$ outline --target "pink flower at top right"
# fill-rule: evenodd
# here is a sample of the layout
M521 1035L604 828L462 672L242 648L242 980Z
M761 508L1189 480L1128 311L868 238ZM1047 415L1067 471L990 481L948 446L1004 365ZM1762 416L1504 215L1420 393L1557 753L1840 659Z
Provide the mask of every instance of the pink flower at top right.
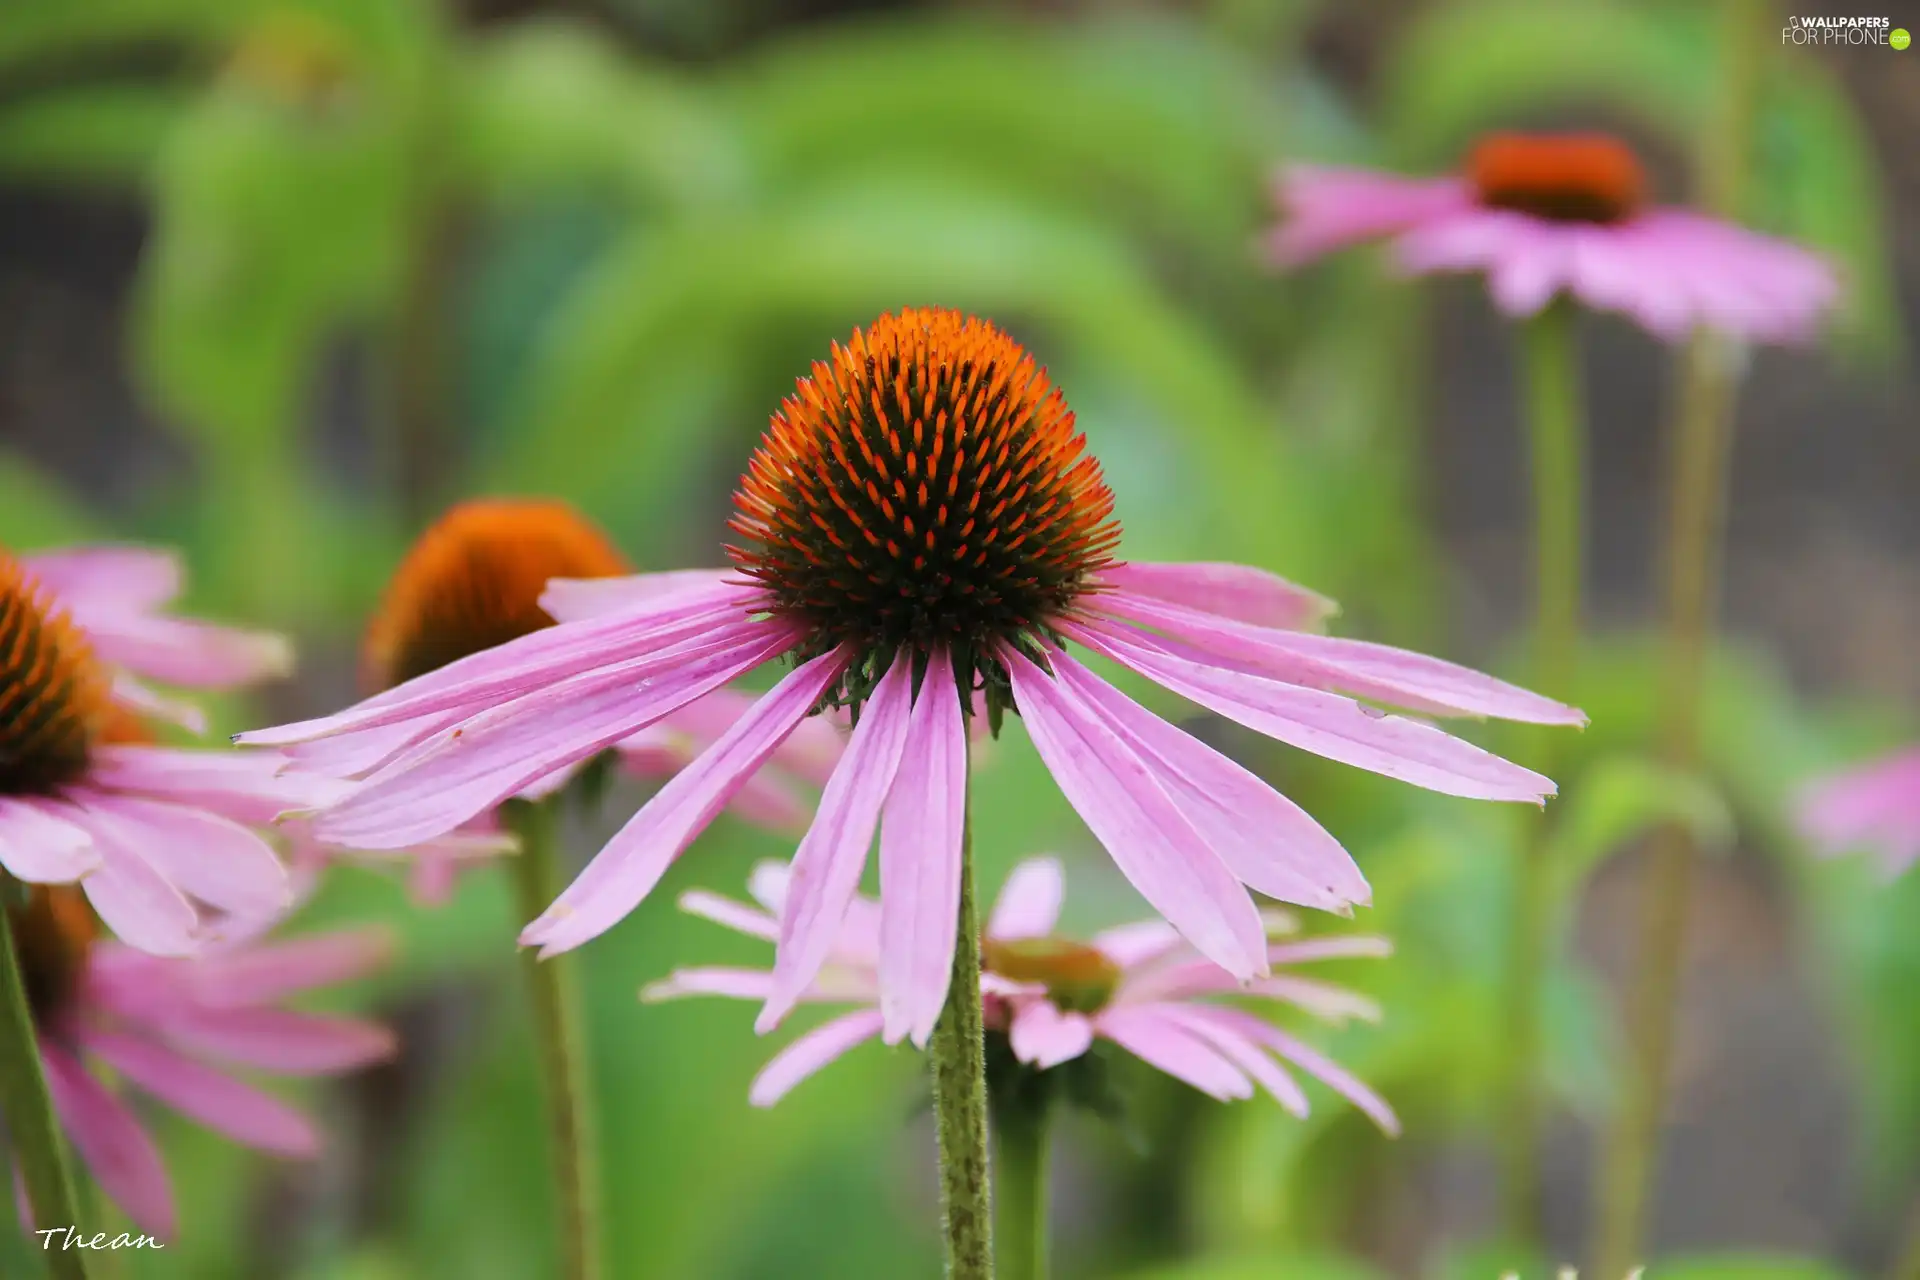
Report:
M1494 134L1477 143L1459 175L1414 178L1367 170L1292 165L1281 173L1275 190L1283 218L1265 240L1271 262L1293 268L1350 245L1387 240L1398 268L1410 276L1452 271L1484 271L1494 303L1510 317L1532 316L1562 293L1593 309L1624 314L1661 339L1677 340L1702 327L1759 343L1809 342L1840 293L1831 263L1807 248L1686 210L1650 206L1644 168L1630 147L1609 136Z

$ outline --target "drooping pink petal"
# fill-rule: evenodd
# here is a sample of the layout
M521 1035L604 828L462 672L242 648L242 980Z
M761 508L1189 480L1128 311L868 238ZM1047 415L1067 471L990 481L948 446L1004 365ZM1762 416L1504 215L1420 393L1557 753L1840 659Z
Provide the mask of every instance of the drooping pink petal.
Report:
M784 906L790 880L790 866L787 862L774 859L767 859L755 864L750 872L748 882L749 893L765 910L777 918L784 912Z
M172 601L181 591L183 576L179 555L163 549L130 545L98 544L34 552L19 558L24 568L67 607L83 613L103 610L126 612L152 611Z
M1231 1024L1210 1017L1213 1011L1207 1007L1167 1004L1154 1007L1155 1012L1189 1031L1221 1053L1230 1062L1264 1088L1290 1113L1303 1117L1309 1113L1310 1106L1307 1096L1295 1080L1256 1043L1249 1040Z
M776 917L721 896L702 890L691 890L681 896L677 905L683 912L713 921L737 932L769 941L778 939L778 925Z
M882 1017L877 1009L862 1009L842 1015L818 1026L797 1039L769 1062L752 1083L749 1094L750 1103L759 1108L773 1105L796 1085L855 1046L879 1035Z
M706 596L726 591L729 586L742 587L733 569L692 569L590 579L550 578L538 603L550 616L563 623L604 616L688 596Z
M1085 705L1071 689L1049 676L1018 652L1006 648L1001 655L1010 672L1015 699L1038 753L1074 807L1136 889L1205 955L1242 978L1265 973L1264 936L1257 912L1241 884L1172 801L1156 775L1113 730L1106 715Z
M1178 931L1162 920L1149 920L1112 927L1093 936L1093 946L1125 970L1148 963L1180 948L1185 944Z
M193 734L204 734L208 728L204 708L193 701L169 696L154 690L126 671L115 671L112 677L112 698L119 706L143 718L180 727Z
M947 998L959 908L968 772L968 744L960 695L947 651L938 649L931 655L905 731L898 770L885 799L880 838L880 993L884 1042L895 1045L905 1036L924 1049Z
M144 855L141 831L114 815L89 806L72 806L67 815L89 833L102 864L79 882L100 919L120 938L137 949L156 955L181 956L194 953L201 944L199 915L185 897Z
M226 952L211 952L200 958L180 975L198 1001L212 1007L265 1006L297 993L357 980L381 969L391 961L396 946L391 932L376 926L254 945Z
M1281 267L1298 266L1342 247L1389 236L1470 205L1472 196L1465 183L1455 179L1411 179L1372 171L1302 165L1289 167L1279 178L1275 192L1283 220L1265 242L1270 261Z
M705 966L676 969L664 979L647 985L641 992L642 1001L650 1003L693 996L717 996L740 999L765 1000L773 991L773 976L770 972L729 967Z
M88 780L91 786L108 791L120 791L205 808L229 818L256 825L268 824L284 812L321 806L340 799L349 787L336 779L284 771L285 759L273 753L186 749L110 744L96 748L90 761Z
M1132 562L1109 566L1093 577L1094 585L1123 594L1162 601L1206 614L1267 628L1314 630L1339 611L1339 606L1330 599L1269 572L1244 565L1220 562L1150 563ZM1107 596L1098 594L1087 602L1096 610L1105 611Z
M1289 975L1275 974L1252 985L1248 993L1281 1000L1300 1008L1321 1021L1339 1025L1355 1020L1373 1023L1381 1022L1382 1011L1378 1003L1370 998L1330 983Z
M1898 873L1920 857L1920 749L1907 749L1817 781L1801 795L1796 812L1800 827L1824 855L1838 855L1857 848L1876 848L1889 872Z
M41 1055L52 1103L64 1130L102 1190L145 1232L170 1240L176 1233L176 1215L170 1186L157 1148L129 1109L62 1048L42 1037Z
M1575 709L1477 671L1421 654L1374 643L1254 626L1120 591L1094 600L1091 607L1102 614L1156 628L1201 653L1221 657L1286 683L1356 695L1395 705L1448 714L1483 716L1540 724L1585 725L1587 716Z
M352 731L336 736L294 743L275 752L289 763L285 767L331 779L359 778L393 761L410 748L440 730L452 727L468 717L465 708L401 721L371 729ZM268 754L263 751L248 754Z
M281 746L463 710L471 714L576 675L650 657L747 620L737 593L717 591L671 597L654 607L548 627L454 661L329 716L241 733L235 740L247 745Z
M274 1009L174 1009L146 1024L153 1034L185 1050L233 1064L281 1074L301 1076L337 1074L356 1070L391 1057L395 1047L394 1035L384 1026L358 1019Z
M453 728L436 733L369 777L356 792L315 819L315 831L327 843L356 849L402 848L442 835L543 778L596 755L660 715L761 664L791 645L789 631L749 624L710 643L576 676L479 714Z
M102 860L88 831L59 815L57 805L13 797L0 797L0 865L16 878L29 883L72 883L97 868Z
M84 1029L78 1034L83 1047L103 1060L128 1082L177 1111L249 1147L293 1157L311 1157L319 1150L319 1137L312 1123L300 1112L276 1098L151 1041L103 1029Z
M1366 1114L1386 1133L1397 1136L1400 1131L1399 1122L1391 1107L1374 1091L1329 1057L1257 1016L1243 1010L1212 1008L1209 1015L1222 1024L1236 1029L1248 1038L1266 1046L1345 1097Z
M1056 926L1064 893L1064 875L1059 859L1051 857L1035 857L1024 860L1016 866L1004 884L994 904L985 931L987 937L998 940L1046 937Z
M1156 641L1116 624L1101 622L1088 625L1064 624L1061 630L1095 650L1214 712L1300 749L1435 791L1467 798L1539 803L1556 793L1552 781L1419 721L1373 711L1345 697L1282 683L1241 671L1216 667L1176 654Z
M1113 729L1159 778L1176 807L1238 880L1273 898L1339 913L1350 913L1351 905L1370 903L1372 893L1361 871L1339 843L1298 806L1239 764L1146 710L1064 653L1053 656L1057 678L1090 705L1098 708Z
M602 933L629 913L651 890L675 858L712 819L838 677L845 663L845 656L829 652L790 672L716 743L654 795L548 909L519 935L522 945L541 946L543 956L566 951Z
M883 805L900 766L911 719L912 662L910 656L897 657L867 701L840 766L824 791L816 817L793 857L774 970L776 989L756 1019L755 1030L763 1034L779 1024L830 954L848 908L857 893Z
M1061 1011L1048 1000L1043 998L1016 1003L1008 1032L1010 1046L1016 1058L1041 1070L1045 1070L1082 1055L1091 1048L1094 1034L1093 1023L1084 1014Z
M292 904L292 883L271 847L248 827L197 808L124 795L89 793L75 798L96 812L111 813L124 827L127 840L136 841L145 861L176 888L204 902L242 917L255 919L278 915Z
M1254 1087L1244 1072L1214 1047L1173 1020L1164 1016L1157 1007L1113 1006L1094 1015L1095 1030L1150 1065L1224 1102L1251 1097Z
M81 624L98 658L160 683L192 688L229 689L288 674L293 668L292 647L285 637L179 618L139 614L106 613L88 616Z

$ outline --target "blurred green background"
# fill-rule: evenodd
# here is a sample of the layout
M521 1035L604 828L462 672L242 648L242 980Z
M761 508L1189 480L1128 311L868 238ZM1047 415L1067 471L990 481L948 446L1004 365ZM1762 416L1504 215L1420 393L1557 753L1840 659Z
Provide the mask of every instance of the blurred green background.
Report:
M857 0L14 0L0 6L0 542L15 549L98 536L178 543L189 557L196 610L291 630L303 652L299 679L224 709L226 728L312 713L351 698L357 633L409 536L453 498L479 492L560 494L582 506L648 568L715 563L732 479L781 394L832 339L898 305L948 304L992 315L1049 364L1109 472L1133 557L1246 560L1339 597L1341 630L1518 673L1528 550L1510 335L1470 282L1404 286L1362 253L1280 280L1256 256L1274 168L1290 158L1441 170L1485 127L1585 125L1624 131L1674 201L1721 68L1723 5L1673 0L890 4ZM1709 693L1710 777L1672 781L1644 763L1655 715L1646 639L1671 355L1622 322L1582 321L1593 422L1592 634L1579 699L1594 721L1568 761L1550 1053L1556 1099L1545 1187L1552 1257L1577 1258L1585 1241L1591 1137L1613 1079L1612 987L1626 965L1638 836L1683 811L1720 847L1699 906L1656 1240L1659 1278L1871 1275L1895 1257L1920 1188L1920 875L1886 886L1863 863L1813 864L1787 827L1782 803L1805 775L1914 735L1920 691L1920 447L1909 336L1920 292L1920 53L1846 47L1770 60L1758 109L1750 222L1833 253L1848 278L1849 306L1821 350L1755 353L1740 421L1725 643ZM1348 843L1376 886L1363 926L1395 936L1398 958L1333 973L1382 999L1388 1019L1328 1041L1401 1110L1408 1133L1391 1143L1322 1090L1306 1124L1261 1101L1224 1108L1142 1072L1128 1134L1069 1126L1057 1195L1060 1276L1177 1279L1547 1276L1544 1262L1492 1253L1501 922L1522 814L1433 797L1282 750L1162 697L1155 704L1279 783ZM392 921L406 945L395 972L348 998L395 1021L407 1046L396 1065L309 1094L334 1140L314 1166L271 1165L172 1119L157 1119L183 1204L181 1239L163 1253L103 1259L107 1277L532 1280L548 1274L551 1197L504 886L474 874L447 909L420 911L391 878L349 869L330 878L308 922ZM753 1037L750 1008L717 1001L641 1008L635 991L677 963L762 962L763 949L672 910L690 883L737 894L750 863L792 845L724 818L639 913L585 951L604 1116L613 1275L723 1280L934 1276L932 1142L914 1055L864 1048L766 1113L746 1106L747 1081L775 1046ZM978 777L981 876L990 890L1020 856L1051 849L1068 858L1076 927L1141 913L1014 728ZM9 1230L0 1273L32 1275L37 1264Z

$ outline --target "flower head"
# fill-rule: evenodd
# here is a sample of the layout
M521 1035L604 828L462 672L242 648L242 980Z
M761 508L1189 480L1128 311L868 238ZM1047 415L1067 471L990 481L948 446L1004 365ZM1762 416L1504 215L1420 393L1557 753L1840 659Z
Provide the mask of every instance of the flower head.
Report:
M351 1070L388 1056L394 1042L384 1028L353 1019L298 1012L280 1007L288 996L362 976L384 963L389 949L383 937L368 933L318 935L294 941L237 945L186 960L164 960L100 939L87 902L71 887L35 887L26 902L9 908L54 1110L69 1139L104 1191L145 1231L167 1238L175 1232L175 1208L158 1150L130 1107L91 1063L109 1070L116 1081L217 1132L256 1149L291 1157L312 1156L319 1148L318 1132L301 1112L223 1070L236 1066L286 1076L318 1076Z
M279 776L283 761L272 755L155 747L133 706L122 700L131 670L183 683L217 684L264 673L268 640L188 621L147 616L141 605L171 595L178 578L170 559L153 553L85 549L17 559L0 550L0 769L0 865L16 879L33 884L80 884L93 907L125 942L162 954L188 953L230 917L256 921L276 916L292 900L287 876L256 828L288 808L312 807L338 796L338 790L310 776ZM205 919L193 900L213 909L215 920ZM132 667L108 664L107 653Z
M1392 1110L1376 1094L1317 1050L1234 999L1290 1006L1325 1021L1378 1020L1378 1009L1363 996L1292 972L1277 972L1248 986L1192 949L1171 926L1157 920L1117 927L1083 942L1055 936L1064 880L1057 860L1037 857L1017 866L999 895L984 931L982 991L989 1036L1003 1037L1014 1059L1035 1071L1048 1071L1080 1059L1101 1039L1221 1100L1246 1098L1262 1087L1289 1110L1304 1116L1309 1102L1285 1065L1308 1072L1348 1098L1391 1134L1399 1130ZM856 897L834 942L829 963L802 994L804 1001L857 1006L800 1037L766 1065L749 1090L754 1105L769 1106L802 1080L853 1047L881 1035L879 904ZM791 884L787 866L764 862L749 883L758 908L697 890L681 897L682 909L754 937L774 939ZM757 970L706 967L681 969L642 992L648 1001L704 994L763 1000L775 988L775 975ZM1362 936L1286 939L1294 924L1282 914L1267 916L1269 962L1276 967L1390 953L1385 939Z
M1272 261L1290 268L1352 243L1390 239L1399 269L1413 275L1442 271L1485 271L1495 302L1510 315L1532 315L1563 291L1591 307L1624 313L1657 336L1674 340L1701 326L1768 343L1806 341L1837 297L1837 283L1827 262L1803 248L1690 212L1647 207L1645 171L1631 149L1611 136L1494 134L1478 142L1457 178L1415 179L1359 170L1294 167L1282 174L1277 191L1285 218L1267 242Z
M858 722L795 855L764 1027L784 1016L828 959L878 831L881 881L880 991L888 1038L925 1041L945 999L961 883L969 709L976 694L1021 717L1046 766L1130 880L1203 954L1242 979L1267 974L1266 933L1244 885L1285 901L1341 912L1368 900L1366 881L1334 837L1253 773L1138 705L1071 656L1070 642L1107 657L1214 712L1314 753L1457 796L1540 803L1553 783L1417 720L1388 715L1355 697L1435 714L1583 724L1580 712L1459 666L1405 651L1291 630L1324 616L1328 602L1270 574L1242 566L1121 563L1104 488L1053 388L1023 350L990 325L949 312L911 311L885 318L800 382L742 483L740 569L550 584L541 604L562 624L458 661L333 716L243 735L244 742L359 757L367 781L316 821L321 838L344 845L393 849L442 834L487 808L670 716L762 663L789 654L800 662L660 790L521 938L549 953L573 948L611 927L642 900L702 829L811 715L837 700L859 704Z
M1859 847L1874 850L1889 874L1899 874L1920 858L1920 749L1909 748L1879 760L1821 779L1802 795L1798 809L1799 825L1824 854L1837 855Z

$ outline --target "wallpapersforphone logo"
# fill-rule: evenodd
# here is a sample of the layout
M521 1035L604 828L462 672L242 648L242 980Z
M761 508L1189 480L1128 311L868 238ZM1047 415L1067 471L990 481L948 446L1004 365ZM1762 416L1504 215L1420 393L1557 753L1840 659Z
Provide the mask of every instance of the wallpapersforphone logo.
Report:
M1806 46L1850 45L1861 46L1889 46L1897 50L1906 49L1911 41L1905 29L1894 28L1888 17L1790 16L1788 27L1782 28L1782 43Z

